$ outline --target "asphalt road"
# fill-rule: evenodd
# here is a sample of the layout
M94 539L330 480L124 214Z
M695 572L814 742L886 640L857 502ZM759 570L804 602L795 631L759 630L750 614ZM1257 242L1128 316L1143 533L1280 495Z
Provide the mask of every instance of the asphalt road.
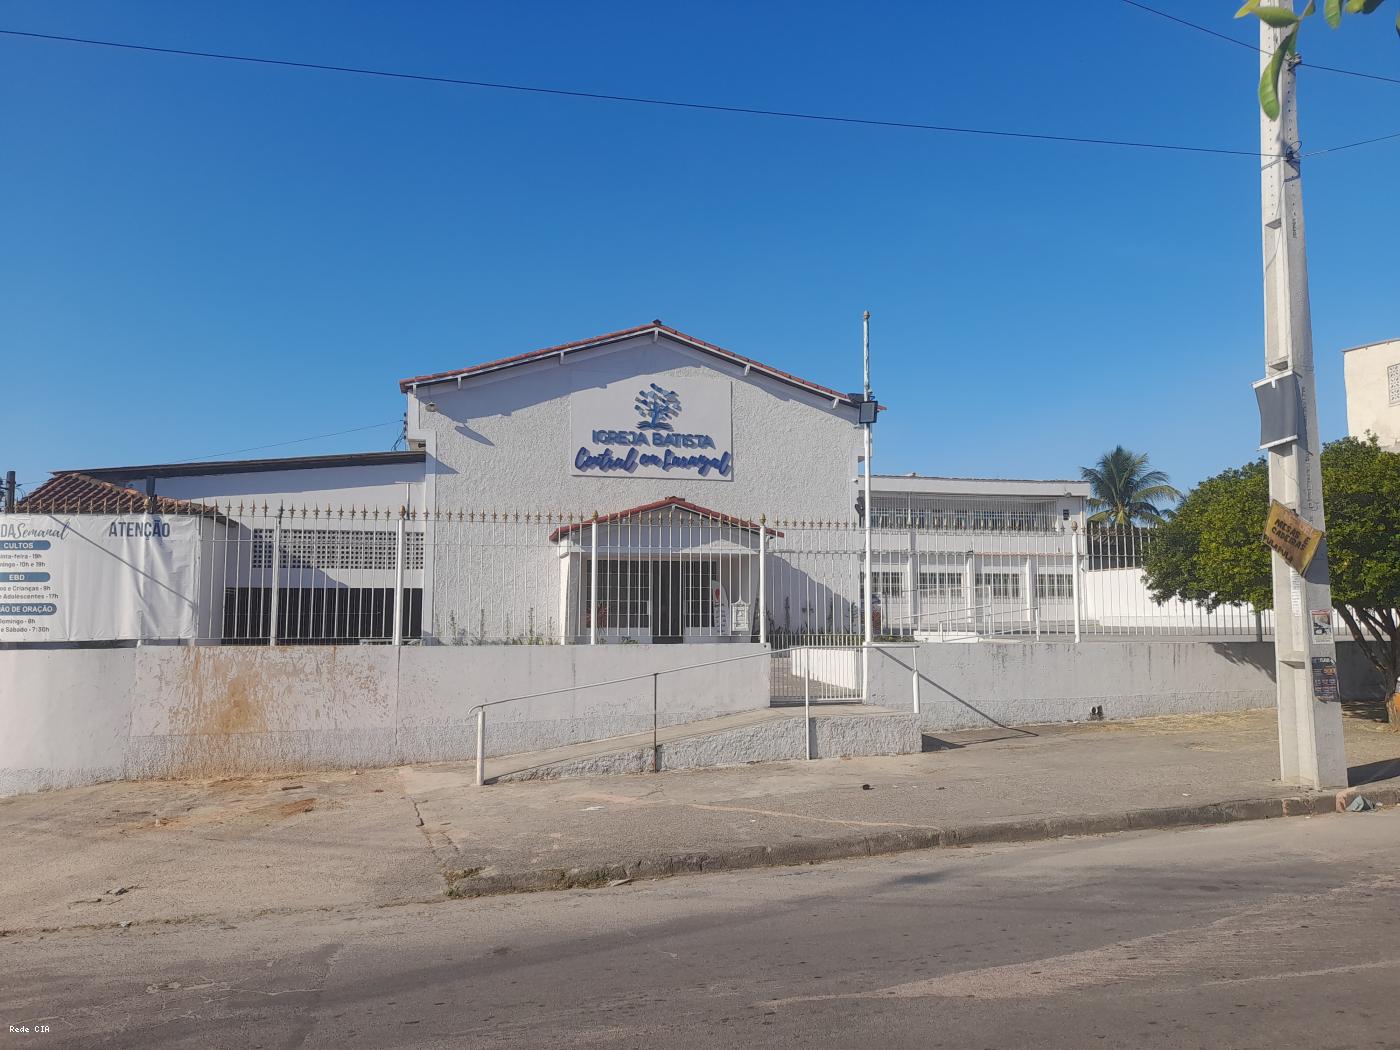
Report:
M15 935L0 940L0 1026L48 1025L48 1033L0 1035L0 1046L225 1047L569 1047L706 1048L735 1046L927 1048L1116 1047L1400 1047L1400 875L1400 813L1380 812L1052 842L1029 846L937 851L820 866L691 877L598 890L387 907L310 910L252 918Z

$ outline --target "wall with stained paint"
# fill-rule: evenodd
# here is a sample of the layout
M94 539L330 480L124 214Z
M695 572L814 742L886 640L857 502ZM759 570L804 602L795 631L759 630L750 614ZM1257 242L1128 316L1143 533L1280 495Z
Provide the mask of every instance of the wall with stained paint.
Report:
M652 725L652 671L656 676L656 721L665 726L768 705L769 661L757 644L673 646L269 647L153 647L114 649L0 651L0 795L148 777L239 775L470 759L475 748L474 704L537 692L567 691L490 709L487 733L488 754L509 754L644 731ZM1124 642L923 644L917 656L925 731L1084 720L1099 706L1107 719L1273 706L1274 694L1272 643L1145 640ZM911 699L912 650L889 649L872 654L871 689L875 702L907 711ZM1379 683L1351 642L1337 645L1344 697L1378 695Z
M256 774L323 768L349 768L471 758L475 748L474 705L526 694L567 691L489 709L487 753L508 754L644 731L652 726L654 672L657 723L664 726L762 707L768 704L768 662L756 644L675 646L269 647L151 647L112 649L0 651L0 796L119 779ZM692 671L684 668L750 654L754 657Z

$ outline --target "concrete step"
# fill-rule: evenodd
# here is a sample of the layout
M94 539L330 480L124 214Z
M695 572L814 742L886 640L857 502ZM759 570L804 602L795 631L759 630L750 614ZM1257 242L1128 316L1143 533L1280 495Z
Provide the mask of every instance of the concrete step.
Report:
M806 758L807 738L810 734L813 757L826 758L914 753L923 749L919 721L910 713L867 705L813 708L810 726L805 729L802 708L770 708L662 728L657 734L656 763L661 770L697 769ZM486 759L486 778L492 782L569 778L650 771L653 767L653 735L648 732L526 753Z

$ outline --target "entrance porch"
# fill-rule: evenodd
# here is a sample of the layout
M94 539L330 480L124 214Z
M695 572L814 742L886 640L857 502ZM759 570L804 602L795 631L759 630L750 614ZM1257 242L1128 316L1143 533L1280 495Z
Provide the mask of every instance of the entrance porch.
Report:
M548 537L559 549L562 640L576 644L623 643L647 644L757 641L759 633L762 539L759 524L703 508L674 496L663 500L560 527Z

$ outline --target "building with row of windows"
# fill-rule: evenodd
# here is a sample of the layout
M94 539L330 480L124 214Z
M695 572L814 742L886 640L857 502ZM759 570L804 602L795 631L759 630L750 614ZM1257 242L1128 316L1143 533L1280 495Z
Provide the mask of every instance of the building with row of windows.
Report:
M201 639L344 641L357 634L401 632L431 642L745 640L767 634L846 637L858 631L863 591L861 396L816 383L657 323L405 379L405 451L202 463L108 466L60 471L27 498L21 511L97 510L114 492L217 509L199 569ZM883 631L914 632L989 610L1044 605L1060 616L1074 591L1068 537L1084 526L1087 485L1078 481L1010 480L876 474L872 477L873 585Z

